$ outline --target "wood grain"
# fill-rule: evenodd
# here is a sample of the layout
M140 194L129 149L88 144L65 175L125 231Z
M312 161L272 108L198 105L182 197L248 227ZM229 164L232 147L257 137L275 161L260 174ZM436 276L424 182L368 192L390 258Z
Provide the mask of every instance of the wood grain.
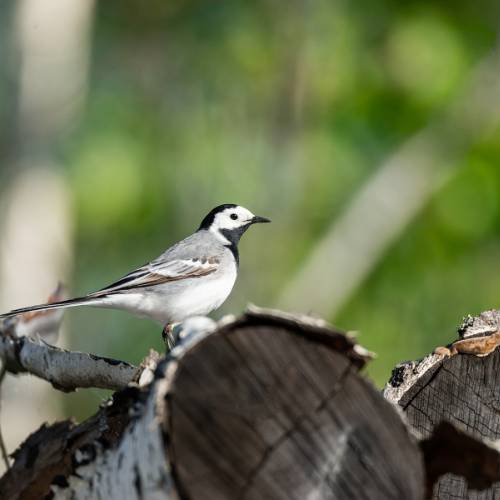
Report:
M413 429L424 439L430 439L436 428L446 421L464 433L461 438L456 438L445 445L441 437L427 449L426 458L430 476L438 468L442 473L447 469L455 472L446 474L439 478L433 488L432 497L436 499L463 499L492 500L500 497L500 460L498 451L492 453L487 443L500 439L500 349L486 355L457 354L451 357L433 354L418 362L408 362L396 368L391 379L384 392L387 399L400 406ZM476 340L495 335L500 318L498 311L488 311L475 318L469 317L459 330L460 342L470 338ZM450 452L460 458L461 467L450 459ZM476 444L472 445L470 437L476 438Z
M179 489L190 499L233 500L292 499L422 499L424 480L420 454L399 416L374 388L359 375L353 343L337 333L323 329L266 319L262 316L258 319L251 317L209 336L184 355L178 367L168 395L169 414L168 433L170 437L168 449Z

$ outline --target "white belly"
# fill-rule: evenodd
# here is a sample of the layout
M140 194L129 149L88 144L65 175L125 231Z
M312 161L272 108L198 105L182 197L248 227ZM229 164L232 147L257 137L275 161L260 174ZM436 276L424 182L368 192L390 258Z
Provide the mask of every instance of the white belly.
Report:
M181 321L189 317L199 315L205 315L220 307L229 295L234 285L236 277L236 272L234 275L228 276L209 282L204 281L202 277L198 283L188 289L184 289L172 296L167 308L174 322Z
M234 285L237 274L235 265L234 270L223 275L212 275L173 282L155 287L151 289L141 289L136 293L121 294L110 297L101 306L127 310L139 316L151 318L164 325L170 323L179 322L189 317L199 315L205 315L221 306L229 295Z

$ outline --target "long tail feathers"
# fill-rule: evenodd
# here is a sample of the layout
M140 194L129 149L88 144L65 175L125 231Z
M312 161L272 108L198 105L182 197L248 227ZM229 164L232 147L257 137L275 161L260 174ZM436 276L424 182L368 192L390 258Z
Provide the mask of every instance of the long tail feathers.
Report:
M14 316L34 311L40 311L45 310L66 308L75 307L83 305L89 305L96 301L96 299L91 297L82 297L66 300L50 303L36 305L17 309L8 312L3 314L0 314L0 318L5 318Z

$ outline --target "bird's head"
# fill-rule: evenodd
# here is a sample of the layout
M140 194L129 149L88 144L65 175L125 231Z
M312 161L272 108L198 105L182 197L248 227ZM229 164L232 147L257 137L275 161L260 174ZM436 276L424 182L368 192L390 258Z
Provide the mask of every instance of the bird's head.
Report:
M227 245L236 245L243 234L252 224L259 223L267 223L271 220L260 216L257 216L244 207L233 204L223 204L212 209L205 217L200 225L199 230L207 230L212 232Z

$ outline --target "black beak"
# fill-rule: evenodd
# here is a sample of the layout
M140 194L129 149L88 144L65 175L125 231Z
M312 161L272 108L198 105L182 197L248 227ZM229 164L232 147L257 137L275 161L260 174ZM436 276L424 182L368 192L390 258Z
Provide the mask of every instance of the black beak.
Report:
M269 219L264 217L258 216L254 216L251 220L251 224L258 223L269 223L272 221Z

